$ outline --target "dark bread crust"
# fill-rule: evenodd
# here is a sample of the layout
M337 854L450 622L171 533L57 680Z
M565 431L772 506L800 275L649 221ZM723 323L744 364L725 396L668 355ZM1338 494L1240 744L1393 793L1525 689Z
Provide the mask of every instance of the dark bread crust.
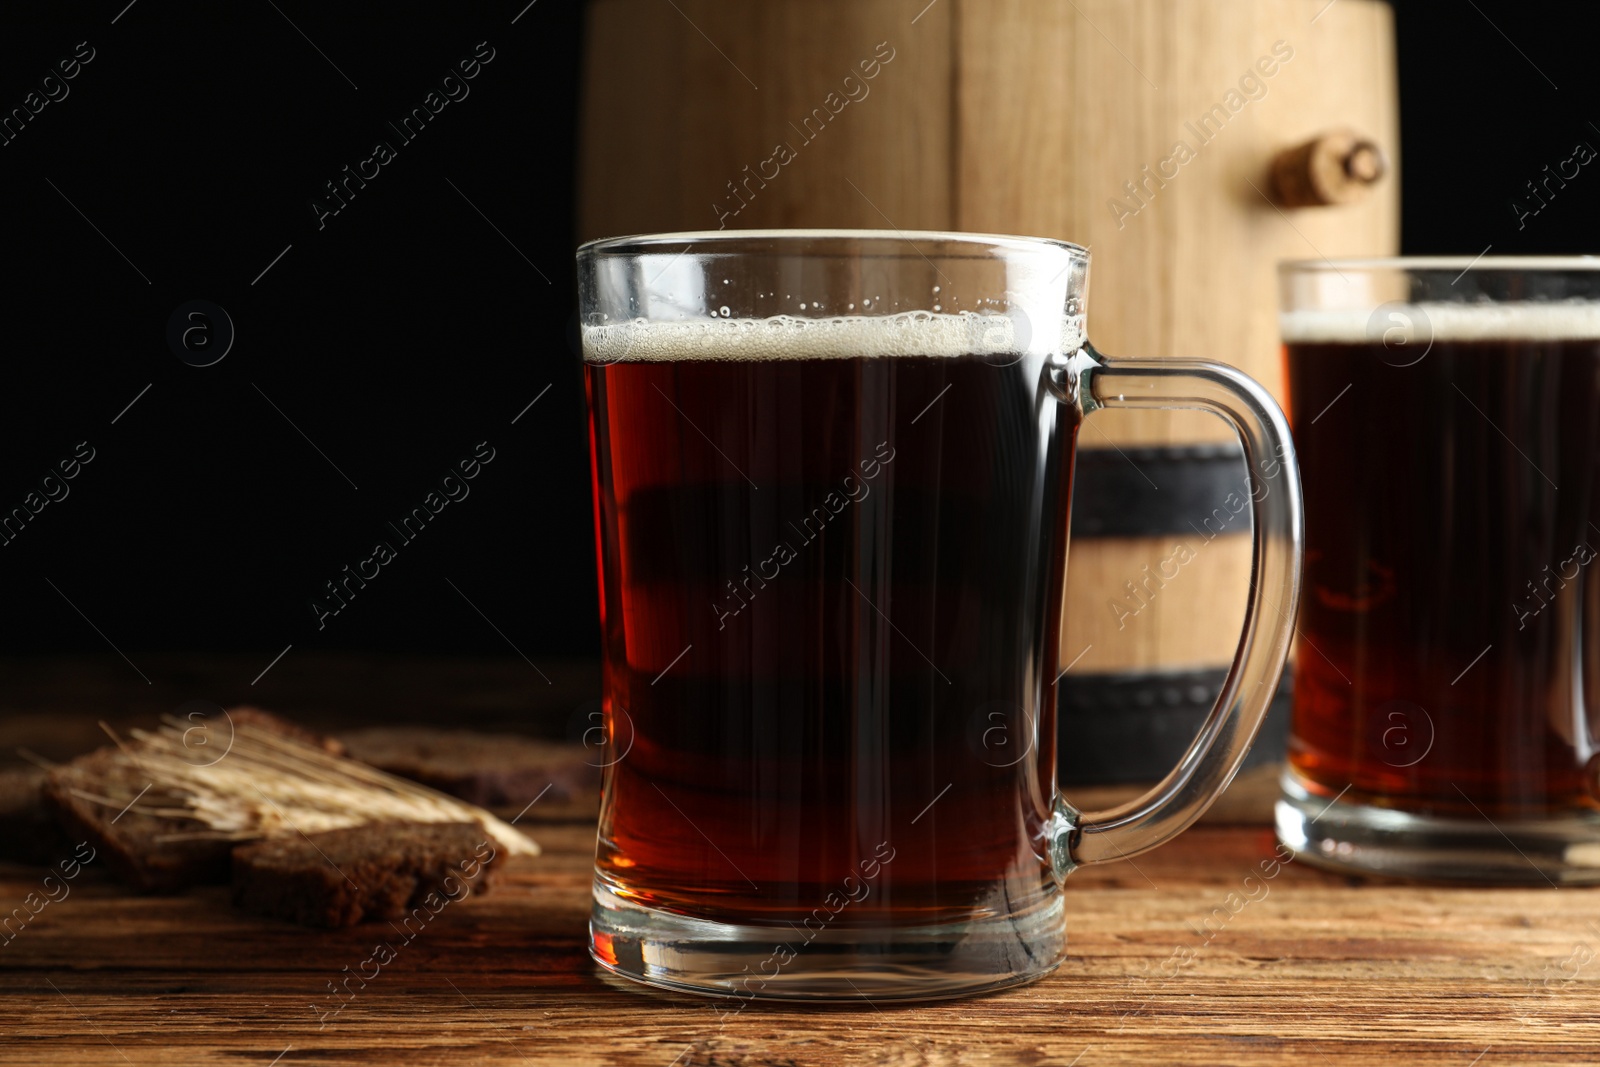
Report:
M152 785L152 780L118 749L108 745L51 771L42 792L62 828L74 840L85 840L95 847L113 874L138 889L149 892L177 891L191 885L226 883L228 876L231 841L206 839L160 840L167 834L205 832L209 828L197 819L156 817L121 807L139 799L140 806L182 806ZM114 802L114 807L91 797Z
M599 786L600 772L595 751L583 746L542 741L509 734L492 734L418 727L388 727L347 732L340 735L350 757L482 807L520 810L549 787L548 798L562 801Z
M365 920L401 919L421 908L434 915L447 903L487 889L493 879L498 846L474 823L388 822L311 834L276 837L235 847L233 854L234 901L242 908L308 926L331 928L350 926Z

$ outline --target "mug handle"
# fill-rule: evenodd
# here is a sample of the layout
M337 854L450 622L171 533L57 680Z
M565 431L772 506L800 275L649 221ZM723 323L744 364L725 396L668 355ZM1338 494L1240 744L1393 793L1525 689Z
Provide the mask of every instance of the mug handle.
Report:
M1086 418L1100 408L1177 408L1210 411L1226 419L1238 434L1249 471L1253 546L1251 582L1240 642L1219 695L1197 736L1175 768L1157 785L1137 799L1106 811L1078 812L1057 795L1053 859L1060 874L1082 865L1134 856L1160 845L1194 823L1235 776L1276 692L1292 638L1300 594L1303 533L1302 495L1291 436L1283 411L1263 386L1237 369L1214 361L1109 359L1087 346L1071 356L1058 358L1050 370L1056 390L1077 403Z

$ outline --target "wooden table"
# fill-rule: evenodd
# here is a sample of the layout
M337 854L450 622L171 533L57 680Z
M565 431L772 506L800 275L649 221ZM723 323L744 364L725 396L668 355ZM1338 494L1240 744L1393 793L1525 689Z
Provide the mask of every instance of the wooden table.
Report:
M48 905L0 954L0 1064L603 1064L710 1067L843 1064L940 1065L1267 1064L1377 1063L1454 1066L1595 1063L1600 1051L1600 890L1479 890L1358 882L1291 863L1269 880L1259 878L1274 843L1258 801L1224 808L1237 823L1208 822L1138 861L1076 871L1069 883L1070 958L1054 975L1017 991L935 1006L752 1007L721 1024L704 1000L652 992L601 974L586 955L585 936L593 832L588 805L535 806L522 821L547 852L520 864L494 894L451 905L348 1001L331 998L328 986L360 968L386 926L320 933L241 915L219 888L170 897L132 897L87 869L64 900ZM0 910L7 911L39 888L42 871L0 866Z

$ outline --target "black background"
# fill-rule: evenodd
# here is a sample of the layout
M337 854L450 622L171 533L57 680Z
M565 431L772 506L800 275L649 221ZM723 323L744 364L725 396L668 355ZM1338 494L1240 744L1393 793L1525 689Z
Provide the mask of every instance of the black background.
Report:
M263 664L287 643L318 649L445 652L582 656L598 653L593 540L580 380L571 346L572 199L582 8L560 1L373 7L360 16L283 0L227 4L115 1L0 14L0 111L8 111L83 40L97 55L0 155L4 325L0 388L0 513L18 505L57 461L86 439L97 456L0 554L0 652L143 650L259 653ZM1581 141L1600 147L1592 4L1397 0L1404 172L1404 250L1413 253L1593 253L1600 217L1600 163L1590 164L1520 229L1511 201ZM308 603L342 568L368 556L389 520L420 504L434 482L483 440L496 451L463 500L451 504L321 631ZM482 40L495 50L463 100L450 105L321 230L309 205L323 185L394 137L384 123L409 110ZM167 319L180 304L199 297L226 307L238 332L228 357L204 370L184 365L166 346Z

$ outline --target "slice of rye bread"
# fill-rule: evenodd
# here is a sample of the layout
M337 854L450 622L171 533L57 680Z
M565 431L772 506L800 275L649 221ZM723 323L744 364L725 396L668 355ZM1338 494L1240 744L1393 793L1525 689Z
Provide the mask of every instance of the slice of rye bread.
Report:
M26 864L48 865L71 856L71 845L44 800L43 787L47 774L43 769L29 767L0 769L0 860Z
M364 920L401 919L410 914L425 922L450 902L489 888L498 846L474 823L385 822L312 834L276 837L238 846L233 851L234 902L242 908L308 926L330 928L351 926Z
M582 746L542 741L511 734L494 734L415 727L385 727L346 732L339 735L352 758L485 808L523 808L549 786L550 799L569 799L575 794L599 787L600 771L596 750Z
M129 807L182 809L182 801L165 793L128 755L115 746L106 746L50 771L42 792L60 827L75 841L86 840L104 856L109 870L126 883L146 892L169 892L200 884L227 884L230 874L232 841L214 837L177 837L172 835L209 834L209 826L193 818L148 815ZM223 760L234 731L247 726L282 734L336 753L335 742L260 709L242 707L228 710L226 722L204 721L204 733L185 738L185 746L199 764Z
M135 801L142 808L181 808L183 803L153 784L152 779L118 748L108 745L49 772L43 792L61 827L75 841L87 840L104 858L108 869L123 882L146 892L176 891L191 885L227 882L231 841L199 838L169 839L168 835L204 833L209 827L193 818L149 815L133 809Z

